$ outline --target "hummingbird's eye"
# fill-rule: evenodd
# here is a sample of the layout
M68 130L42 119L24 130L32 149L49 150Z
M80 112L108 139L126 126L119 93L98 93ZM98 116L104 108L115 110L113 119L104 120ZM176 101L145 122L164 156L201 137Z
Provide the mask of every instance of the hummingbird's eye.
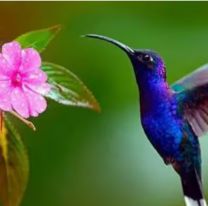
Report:
M145 63L148 63L153 61L153 59L150 55L146 54L142 55L142 56L141 60Z
M154 59L153 59L152 55L149 54L145 52L143 52L145 53L142 52L138 53L137 57L140 63L144 64L149 68L153 68Z

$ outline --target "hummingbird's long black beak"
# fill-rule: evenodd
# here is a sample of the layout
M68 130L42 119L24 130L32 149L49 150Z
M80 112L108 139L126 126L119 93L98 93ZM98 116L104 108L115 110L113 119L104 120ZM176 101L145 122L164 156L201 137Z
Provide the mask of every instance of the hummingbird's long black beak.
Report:
M128 46L118 41L108 37L100 35L94 34L86 34L88 35L84 35L83 37L87 37L100 39L111 43L122 49L124 51L129 55L132 56L134 54L134 50Z

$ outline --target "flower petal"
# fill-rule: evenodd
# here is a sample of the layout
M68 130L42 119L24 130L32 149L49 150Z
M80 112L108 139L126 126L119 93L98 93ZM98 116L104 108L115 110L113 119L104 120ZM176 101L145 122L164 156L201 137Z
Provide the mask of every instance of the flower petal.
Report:
M10 81L0 81L0 96L5 94L6 95L10 94L11 88L11 86ZM0 100L1 102L1 98Z
M10 67L7 61L1 53L0 54L0 80L5 79L5 76L9 76L11 73Z
M47 81L47 76L45 72L44 72L40 69L36 69L36 70L29 72L28 73L24 75L23 81L24 81L30 84L39 84L43 83Z
M48 94L49 90L50 92L51 86L51 85L47 83L45 83L37 85L33 84L34 85L30 84L25 84L25 86L34 92L39 94L44 95Z
M25 92L25 94L27 97L29 104L30 111L28 112L30 112L30 116L38 116L39 113L41 113L46 110L47 104L46 100L45 99L45 98L38 94L28 89Z
M24 93L21 88L17 87L13 89L11 93L11 101L13 109L23 117L26 118L30 117L29 116L29 106L28 101Z
M39 54L35 49L31 48L27 48L27 49L22 50L22 60L21 69L23 72L27 72L32 70L40 68L41 64L41 58Z
M4 111L11 111L12 109L11 104L11 100L10 91L9 94L7 93L8 94L4 94L0 95L0 109Z
M13 42L7 43L2 46L2 53L4 58L6 59L10 66L11 65L13 66L9 68L13 70L18 69L19 65L20 67L21 61L21 47L19 43L14 41Z

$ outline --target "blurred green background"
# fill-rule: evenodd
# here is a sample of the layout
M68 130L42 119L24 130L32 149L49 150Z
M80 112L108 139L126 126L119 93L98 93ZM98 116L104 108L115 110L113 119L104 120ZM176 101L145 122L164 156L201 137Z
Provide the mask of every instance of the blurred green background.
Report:
M131 65L126 55L117 48L107 43L96 40L80 38L81 34L92 33L103 34L117 39L135 48L150 48L156 50L164 57L167 68L169 82L171 83L201 65L208 62L208 3L184 2L39 2L0 2L0 42L11 41L17 36L28 31L43 28L57 24L63 24L63 30L43 54L43 59L66 66L79 76L88 86L92 90L102 106L102 114L80 108L66 107L50 102L47 112L34 121L39 130L34 133L21 124L17 125L28 147L31 168L29 184L23 202L23 206L133 206L144 205L177 206L184 205L181 187L178 176L174 173L171 167L167 167L150 144L144 134L140 124L139 116L138 93ZM201 139L202 146L204 187L208 193L208 137Z

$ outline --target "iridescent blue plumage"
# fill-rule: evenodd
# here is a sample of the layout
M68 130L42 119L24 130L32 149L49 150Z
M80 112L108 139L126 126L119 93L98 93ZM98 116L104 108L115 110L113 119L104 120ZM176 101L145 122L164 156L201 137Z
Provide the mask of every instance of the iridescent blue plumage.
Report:
M161 57L155 52L148 50L135 50L115 40L103 36L90 34L88 37L101 39L112 43L119 47L126 52L132 62L138 86L140 97L140 106L141 122L144 130L149 140L160 155L166 164L171 164L175 170L180 176L185 197L186 206L206 206L201 187L201 157L198 137L208 131L208 66L204 66L192 74L180 80L170 87L166 80L166 71L164 63Z

